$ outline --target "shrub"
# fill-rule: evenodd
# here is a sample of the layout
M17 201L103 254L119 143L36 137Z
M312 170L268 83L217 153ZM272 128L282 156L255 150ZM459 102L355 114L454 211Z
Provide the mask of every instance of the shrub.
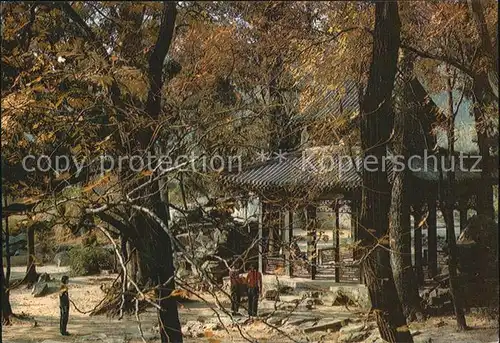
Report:
M103 269L113 269L113 255L107 250L97 246L85 246L83 247L74 247L69 252L69 263L72 275L90 275L99 273Z

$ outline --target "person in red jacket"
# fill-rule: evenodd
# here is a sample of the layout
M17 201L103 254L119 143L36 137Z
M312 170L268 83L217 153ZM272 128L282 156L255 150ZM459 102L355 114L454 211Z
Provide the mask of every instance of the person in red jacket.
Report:
M256 270L254 264L252 264L247 275L246 284L247 282L248 306L248 313L251 318L257 316L258 304L259 295L262 296L262 274Z

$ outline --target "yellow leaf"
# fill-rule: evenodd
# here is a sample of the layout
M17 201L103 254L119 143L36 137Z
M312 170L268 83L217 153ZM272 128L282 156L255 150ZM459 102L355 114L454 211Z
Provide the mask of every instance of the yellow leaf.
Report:
M71 152L76 155L77 154L82 150L82 148L80 144L79 144L75 146L70 148Z
M427 219L427 214L418 224L418 228L420 228L425 224Z
M399 332L405 332L409 330L409 329L407 325L405 325L398 327L396 330Z
M175 297L177 297L188 298L188 294L186 290L180 289L176 289L171 292L170 296Z
M62 95L58 100L54 106L54 108L58 108L64 100L66 96L67 95Z
M154 289L150 290L148 292L144 293L144 298L147 299L152 300L150 301L155 301L156 299L156 294Z
M44 133L39 136L40 141L45 143L47 142L51 142L55 136L56 135L52 132L50 132L46 134Z
M57 174L56 180L63 180L68 179L72 176L71 175L69 172L66 172L62 173L58 175Z
M31 82L27 84L28 87L35 83L37 83L41 81L42 79L41 75L40 77L37 78Z
M214 336L214 333L210 330L206 330L204 333L205 337L209 338Z
M41 92L45 91L45 89L44 85L38 85L33 87L32 86L31 91L36 92Z
M277 275L284 275L284 271L285 272L283 267L280 266L276 268L274 272Z
M36 196L38 197L33 197L25 199L23 199L25 200L21 202L24 204L32 204L38 202L40 198L40 196Z
M153 174L153 171L149 170L143 170L141 173L142 176L149 176Z
M389 245L389 239L386 237L384 237L379 240L379 244L384 245Z
M105 182L109 179L109 175L108 177L107 175L100 178L96 181L83 188L83 192L89 192L93 190L96 187L101 184Z

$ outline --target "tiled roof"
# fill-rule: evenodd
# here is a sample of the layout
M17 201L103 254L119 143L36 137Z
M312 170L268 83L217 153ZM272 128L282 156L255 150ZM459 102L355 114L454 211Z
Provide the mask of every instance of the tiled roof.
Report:
M291 190L304 189L316 189L323 190L336 189L351 190L360 187L362 183L363 160L361 155L355 155L348 153L346 149L334 147L316 147L297 152L284 154L263 162L251 165L238 172L223 174L222 178L226 183L250 189L261 190L270 188ZM412 176L425 182L438 183L440 178L439 164L440 160L429 157L426 162L418 158L410 159L407 164ZM467 171L458 170L460 160L456 159L456 179L458 183L470 181L479 180L481 176L481 172L469 171L476 159L464 159L463 165ZM389 181L392 182L393 174L393 161L387 157L385 167L389 176ZM496 170L493 179L498 179L498 170ZM374 164L367 164L369 168L373 168ZM447 172L443 172L444 180L447 176Z
M347 82L343 91L335 90L337 91L331 90L326 87L319 91L319 94L314 102L308 106L303 110L302 117L305 119L323 119L331 117L337 118L344 114L351 115L358 110L359 106L358 90L354 82Z
M270 160L257 164L245 169L238 173L231 174L224 177L229 183L238 184L257 188L278 187L276 188L313 187L327 188L341 185L344 188L353 188L357 186L360 180L360 176L356 172L355 168L351 168L345 172L339 169L339 163L332 163L327 157L326 150L321 150L312 148L304 151L292 153L288 153Z

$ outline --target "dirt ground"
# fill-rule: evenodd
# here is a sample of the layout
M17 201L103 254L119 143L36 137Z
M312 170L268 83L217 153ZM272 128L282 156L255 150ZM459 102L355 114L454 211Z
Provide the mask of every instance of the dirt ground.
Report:
M29 288L21 287L11 292L11 302L14 312L19 315L24 314L34 318L36 324L31 320L13 319L13 325L2 327L3 343L39 342L51 343L64 342L104 342L111 343L142 342L139 332L137 319L132 315L121 320L111 319L104 316L91 316L77 312L72 306L68 328L72 336L64 337L59 334L59 313L57 292L38 298L33 297ZM466 342L498 342L498 324L471 314L466 317L471 330L456 333L453 317L434 317L424 322L410 325L415 342L449 343ZM201 338L186 338L186 342L202 341L209 342L245 342L238 330L242 331L250 341L265 342L304 342L308 341L337 342L338 332L318 332L305 335L300 330L288 331L288 338L259 320L248 324L242 323L246 318L242 316L240 325L229 327L227 331L221 328L215 331L209 331ZM116 275L76 277L70 279L70 297L81 311L88 311L98 304L103 295L100 285L112 282ZM225 316L219 310L215 310L215 304L208 305L198 301L184 304L179 309L182 323L197 321L216 321L216 313ZM321 318L335 318L345 316L357 321L363 321L363 315L341 307L320 306L308 312ZM151 309L140 315L141 326L146 340L152 342L159 342L157 333L154 329L156 322L156 312ZM65 267L45 266L39 268L38 272L47 272L56 279L69 271ZM13 267L12 279L20 278L24 272L24 267ZM267 304L263 300L261 308L272 308L272 301ZM362 342L374 342L366 339ZM210 303L214 299L207 298ZM300 312L293 315L300 316ZM225 306L230 306L226 301Z

